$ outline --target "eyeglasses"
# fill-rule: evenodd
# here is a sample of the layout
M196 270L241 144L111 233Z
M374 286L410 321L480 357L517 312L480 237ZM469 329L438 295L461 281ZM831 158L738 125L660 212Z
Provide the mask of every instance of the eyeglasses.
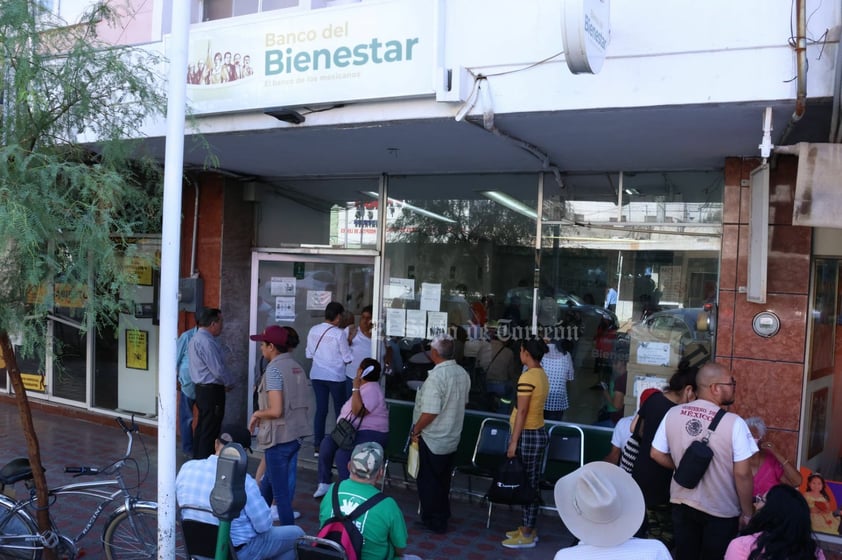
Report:
M766 500L765 496L761 495L755 495L753 499L754 504L765 504Z
M711 387L717 385L728 385L735 388L737 383L734 377L731 377L731 381L729 382L715 382L710 384Z

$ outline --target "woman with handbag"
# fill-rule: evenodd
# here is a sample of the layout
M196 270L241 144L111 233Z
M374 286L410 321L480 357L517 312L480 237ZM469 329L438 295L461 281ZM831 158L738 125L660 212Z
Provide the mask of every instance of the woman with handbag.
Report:
M258 386L258 399L260 408L254 412L249 422L249 431L257 430L257 446L263 450L266 463L266 472L259 484L261 493L269 505L275 500L281 525L291 525L295 522L292 507L294 487L291 483L297 464L297 457L300 447L299 438L310 433L308 420L310 383L305 371L293 358L291 352L299 344L299 337L296 331L290 327L271 325L261 334L249 336L252 340L259 341L262 354L269 362Z
M510 417L511 437L507 453L508 458L520 457L532 488L538 488L542 460L549 440L544 421L544 409L549 389L549 382L546 374L541 365L541 359L549 350L546 343L540 337L521 341L520 360L527 368L518 379L516 407ZM502 542L504 548L535 548L538 539L535 528L540 505L536 502L522 507L522 526L515 530L506 533L507 539Z
M313 496L317 498L324 496L328 491L332 478L331 468L335 461L340 481L349 478L348 464L352 449L358 444L375 441L385 448L388 437L388 410L385 400L385 396L379 382L381 371L381 364L373 358L365 358L360 363L353 381L351 397L343 404L335 430L321 441L319 452L318 473L319 484Z

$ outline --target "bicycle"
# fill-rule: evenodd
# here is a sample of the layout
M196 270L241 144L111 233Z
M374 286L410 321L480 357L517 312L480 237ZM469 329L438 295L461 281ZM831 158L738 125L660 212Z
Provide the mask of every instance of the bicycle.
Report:
M141 485L129 488L121 472L126 463L133 462L140 473L136 460L131 457L134 434L140 432L132 417L130 427L120 418L116 418L118 423L128 438L126 453L122 458L102 468L87 466L65 466L65 472L81 476L108 475L111 479L67 484L48 490L51 505L61 496L84 496L95 499L98 503L81 532L72 537L63 534L56 524L52 512L50 518L51 528L44 534L39 533L36 518L37 502L31 467L27 458L14 459L0 470L0 488L23 481L29 492L28 498L16 501L0 493L0 557L18 560L39 560L44 548L54 548L59 559L74 560L80 552L79 543L91 530L107 506L115 502L116 506L105 523L101 540L107 560L157 559L157 502L143 501L131 491Z

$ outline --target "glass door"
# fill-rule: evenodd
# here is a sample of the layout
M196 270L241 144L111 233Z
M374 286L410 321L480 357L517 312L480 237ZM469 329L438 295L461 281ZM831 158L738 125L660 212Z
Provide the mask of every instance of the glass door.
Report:
M296 254L281 254L254 252L252 259L251 305L250 333L262 332L267 326L275 324L295 328L302 342L293 353L296 360L309 372L311 361L305 358L306 337L310 328L323 321L325 306L332 301L338 301L357 318L363 307L373 305L374 289L376 278L374 253L354 255ZM253 388L259 359L259 347L252 341L249 359L250 384Z

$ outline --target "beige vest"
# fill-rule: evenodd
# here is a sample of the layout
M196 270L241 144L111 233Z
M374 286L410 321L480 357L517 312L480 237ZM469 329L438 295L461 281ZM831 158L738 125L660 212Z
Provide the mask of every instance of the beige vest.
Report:
M734 424L738 416L733 413L726 413L711 436L708 443L714 454L713 460L698 486L693 489L684 488L672 480L670 488L671 502L686 505L716 517L727 518L738 517L741 511L735 483L732 439ZM719 409L714 403L704 400L697 400L672 408L665 418L666 434L672 459L677 466L685 451L694 440L702 440L708 433L708 427Z
M281 372L283 380L283 412L280 418L269 420L261 420L257 436L258 448L264 450L279 444L295 440L312 432L309 428L308 416L309 406L309 395L311 391L311 384L303 368L294 360L280 360L276 358L269 363L276 366ZM258 385L258 405L261 410L269 408L268 393L265 388L265 374Z

